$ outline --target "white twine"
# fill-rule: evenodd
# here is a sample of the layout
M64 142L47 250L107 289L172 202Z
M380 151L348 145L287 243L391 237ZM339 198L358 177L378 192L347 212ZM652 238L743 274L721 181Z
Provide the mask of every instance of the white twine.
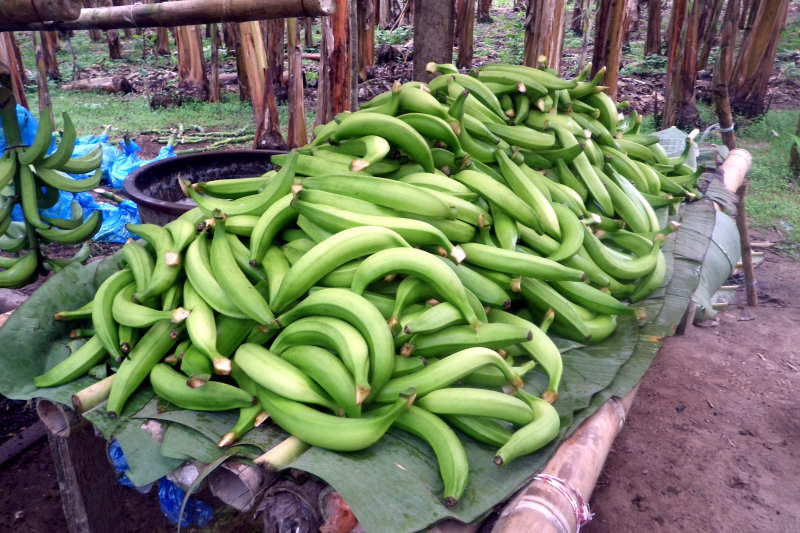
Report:
M726 128L722 128L718 122L706 128L701 136L701 141L708 137L712 132L717 131L721 133L726 133L733 132L735 128L735 123L732 123L730 127Z
M537 474L534 479L543 481L558 491L569 503L575 513L576 521L576 533L579 533L581 526L591 521L594 515L590 510L589 506L578 490L562 479L549 474Z

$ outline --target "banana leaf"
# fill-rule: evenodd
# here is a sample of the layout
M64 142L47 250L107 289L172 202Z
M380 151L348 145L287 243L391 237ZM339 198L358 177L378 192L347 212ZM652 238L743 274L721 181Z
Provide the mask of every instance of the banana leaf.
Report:
M446 518L475 522L529 481L557 449L558 441L537 452L500 468L491 462L496 450L463 437L470 464L469 486L458 505L447 509L438 499L442 489L435 457L425 443L394 428L372 448L354 453L336 453L312 447L290 466L318 475L341 493L366 531L417 531ZM590 347L557 338L564 360L563 386L555 406L562 418L561 439L566 438L610 396L625 396L640 380L657 353L663 339L673 333L697 287L715 223L715 213L711 203L704 201L682 206L679 218L681 230L671 235L663 248L669 265L664 285L643 302L650 320L641 328L630 318L619 318L619 328L606 342ZM101 263L67 267L39 288L0 330L0 346L9 347L0 356L7 370L0 378L0 393L13 399L25 399L37 396L68 403L70 394L94 381L89 376L59 388L36 390L30 380L65 356L69 327L51 320L56 310L75 308L89 300L100 282L118 267L115 257ZM107 418L102 404L85 415L107 439L118 439L130 466L129 477L138 485L154 481L188 458L208 462L222 456L215 443L235 423L237 412L203 413L183 410L157 400L149 387L144 387L132 397L123 413L116 419ZM250 459L287 436L269 423L248 433L235 448L237 454ZM546 377L537 369L526 378L526 390L539 394L546 386ZM154 436L144 428L148 420L158 420L163 426L163 434Z

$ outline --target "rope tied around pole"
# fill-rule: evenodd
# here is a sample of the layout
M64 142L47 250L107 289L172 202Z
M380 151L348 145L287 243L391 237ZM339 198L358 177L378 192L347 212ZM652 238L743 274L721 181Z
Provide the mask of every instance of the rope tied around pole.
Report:
M566 499L574 511L576 519L576 533L580 531L581 526L593 519L595 513L592 513L588 504L578 490L573 487L567 482L559 477L544 473L536 475L533 479L542 481L553 488Z
M720 124L718 123L713 124L706 128L701 136L701 141L705 140L710 134L716 131L720 133L732 133L735 129L735 123L731 122L731 126L726 128L722 128Z

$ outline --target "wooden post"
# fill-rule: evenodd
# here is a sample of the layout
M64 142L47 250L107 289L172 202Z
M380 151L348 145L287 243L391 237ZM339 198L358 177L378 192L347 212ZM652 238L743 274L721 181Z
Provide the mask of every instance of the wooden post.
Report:
M525 53L524 64L536 68L539 64L539 60L543 55L546 59L547 67L557 71L560 65L561 51L563 39L565 0L528 0L525 24L526 28L525 39Z
M416 36L425 36L425 38L414 38L413 80L428 81L434 76L425 70L428 62L445 63L452 63L452 43L454 12L453 2L425 2L421 0L413 0L415 4L414 28Z
M626 0L600 0L598 7L592 64L592 76L603 67L606 67L604 83L608 88L606 91L611 98L616 100L617 84L620 63Z
M211 28L211 55L210 59L211 63L210 68L209 91L209 102L216 102L220 101L219 65L219 57L220 37L217 24L210 24Z
M476 5L475 0L457 0L456 4L457 8L456 17L456 45L458 49L457 64L459 68L471 69L474 49L474 38L473 34L475 17Z
M71 432L68 437L58 437L48 433L50 448L57 475L63 509L69 533L108 533L119 531L120 525L131 519L122 515L122 506L117 504L126 498L127 489L117 482L112 468L107 456L105 440L101 437L95 437L91 426L85 426L79 430Z
M287 138L290 147L296 147L303 146L308 142L304 109L304 95L302 65L302 48L299 44L296 31L297 19L291 17L288 21L288 53L289 57L288 74L288 86L289 118Z
M24 89L24 80L22 76L24 72L24 68L15 50L16 43L12 32L5 32L0 35L0 62L8 66L11 77L11 83L14 96L17 102L24 107L28 107Z

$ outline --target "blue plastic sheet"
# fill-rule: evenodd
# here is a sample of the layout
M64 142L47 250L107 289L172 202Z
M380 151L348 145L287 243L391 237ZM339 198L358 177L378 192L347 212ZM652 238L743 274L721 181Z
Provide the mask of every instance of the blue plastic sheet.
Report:
M109 242L122 243L135 236L126 229L125 224L140 224L137 205L128 199L118 204L104 203L97 203L89 192L76 194L75 198L82 206L85 220L93 211L98 210L102 212L103 220L100 228L92 239L99 242Z
M118 482L124 486L134 488L133 483L128 478L125 473L129 468L129 466L126 460L122 449L117 440L112 440L108 448L108 454L114 468L118 476Z
M186 493L178 486L165 478L160 478L159 483L158 495L162 512L167 519L173 524L177 524L180 515L181 527L185 527L195 525L199 527L203 527L209 524L213 516L213 509L207 504L201 501L191 498L187 501L182 517L180 511Z
M112 163L109 176L109 180L112 187L121 189L124 181L126 177L139 168L151 162L175 156L174 149L172 146L165 146L161 148L158 155L153 160L144 160L139 157L139 153L141 149L135 142L129 140L126 144L121 142L120 145L122 152Z
M17 103L16 109L17 119L23 144L29 146L32 144L35 137L38 126L38 120L25 108ZM0 126L0 155L6 150L6 141L4 133ZM51 142L51 149L53 148L53 144Z

